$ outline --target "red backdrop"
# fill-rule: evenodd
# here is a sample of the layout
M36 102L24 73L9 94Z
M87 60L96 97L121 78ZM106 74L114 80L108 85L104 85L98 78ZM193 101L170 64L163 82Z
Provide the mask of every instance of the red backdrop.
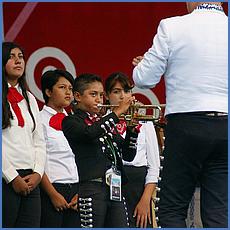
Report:
M131 63L133 57L143 54L152 44L152 39L156 32L160 20L164 18L179 15L187 14L185 3L165 3L167 2L131 3L85 3L81 2L69 3L57 3L53 2L49 3L21 3L3 3L4 34L7 41L15 41L25 48L26 55L28 63L27 70L27 79L30 90L35 94L41 107L40 77L43 71L47 69L51 66L58 68L65 68L75 75L80 73L89 72L97 74L101 76L105 79L109 74L115 71L121 71L127 74L131 78L132 71L133 67ZM154 103L153 95L155 94L160 103L165 103L164 84L162 80L159 85L152 91L137 91L137 98L146 104ZM227 4L225 3L224 7L227 12Z

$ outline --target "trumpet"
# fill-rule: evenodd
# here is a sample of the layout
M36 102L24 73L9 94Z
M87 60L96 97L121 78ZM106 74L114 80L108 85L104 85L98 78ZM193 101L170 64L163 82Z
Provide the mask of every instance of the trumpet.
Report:
M153 105L145 105L137 101L134 101L134 103L130 105L130 106L126 114L122 114L120 118L125 120L127 124L127 126L135 126L138 122L139 121L153 121L154 123L159 121L162 117L163 115L162 108L166 107L165 106L165 104ZM120 106L118 105L106 105L98 104L97 106L102 109L103 108L107 109L110 108L110 109ZM147 109L151 109L152 111L152 115L147 115L145 114Z

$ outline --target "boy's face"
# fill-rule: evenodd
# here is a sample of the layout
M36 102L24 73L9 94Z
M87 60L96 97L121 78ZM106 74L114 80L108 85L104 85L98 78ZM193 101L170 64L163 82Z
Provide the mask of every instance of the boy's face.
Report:
M95 82L89 84L87 89L84 91L82 95L78 92L75 92L74 95L75 100L78 102L78 108L82 110L91 114L94 114L99 113L100 110L97 105L99 104L103 104L103 98L104 92L102 83L100 82L95 81Z

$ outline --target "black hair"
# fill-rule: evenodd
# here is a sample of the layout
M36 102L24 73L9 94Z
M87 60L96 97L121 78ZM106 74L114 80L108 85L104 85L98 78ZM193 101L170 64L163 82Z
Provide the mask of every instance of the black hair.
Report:
M88 88L89 84L93 83L94 82L99 82L103 84L102 81L101 77L97 75L89 73L84 73L75 78L73 88L73 93L77 92L83 95L85 90ZM76 113L77 107L77 103L75 99L71 102L72 108L73 113Z
M73 77L68 71L59 69L54 69L56 70L49 70L44 73L41 78L41 85L43 97L45 101L45 104L47 104L49 100L49 98L46 93L46 89L49 89L51 92L53 88L53 87L58 81L60 77L63 77L68 80L71 83L72 87L74 83L74 79Z
M8 89L7 73L6 72L5 67L10 57L11 50L15 48L19 48L22 53L25 61L25 57L23 48L19 45L15 43L11 42L3 42L2 45L2 129L4 129L10 126L11 124L10 120L13 119L12 112L11 112L9 103L7 99ZM26 90L27 86L25 78L25 70L23 74L19 79L18 77L18 84L22 91L22 94L26 101L29 113L32 119L34 124L33 131L34 131L36 126L35 119L32 112L29 101L28 95Z
M102 83L102 80L100 76L94 74L86 73L84 74L82 74L75 78L74 82L73 91L74 92L79 92L82 96L84 92L88 87L88 85L94 82L98 82Z
M106 80L105 83L105 90L106 94L107 94L111 93L112 89L118 81L121 85L123 87L125 92L127 92L133 88L134 86L131 82L127 75L121 72L115 72L111 74L110 74Z

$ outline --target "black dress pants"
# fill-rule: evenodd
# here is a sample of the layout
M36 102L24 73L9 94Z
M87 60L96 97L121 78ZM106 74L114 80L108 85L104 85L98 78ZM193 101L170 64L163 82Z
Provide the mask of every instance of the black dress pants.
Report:
M123 194L126 200L128 211L130 225L131 229L136 227L136 221L137 219L133 217L134 211L144 191L145 183L145 179L147 172L147 168L146 166L138 167L133 166L129 166L125 165L124 168L125 173L128 179L128 183L123 186ZM152 228L152 224L148 223L150 222L148 220L147 228ZM151 209L151 201L150 203L150 211ZM152 213L151 215L151 220L152 218Z
M162 180L159 184L161 191L157 194L160 199L158 205L159 209L158 218L160 227L175 228L186 227L185 220L187 216L187 210L191 199L198 181L200 182L201 194L201 219L204 228L227 228L228 224L228 173L228 147L227 116L207 116L200 113L186 113L170 115L167 118L168 121L165 132L165 146L163 168L161 175Z
M38 185L29 195L25 196L20 195L16 193L13 188L11 183L7 184L3 178L2 183L2 223L4 228L36 228L40 227L41 206L40 195L40 190ZM32 173L32 170L18 170L19 175L23 177Z
M61 211L58 212L54 207L51 201L49 196L47 194L42 188L41 191L41 205L42 209L41 216L41 227L48 228L78 228L80 227L79 214L78 212L72 209L68 209ZM74 195L78 194L79 190L79 186L78 183L70 184L53 183L53 185L58 192L63 196L68 203L69 203Z

